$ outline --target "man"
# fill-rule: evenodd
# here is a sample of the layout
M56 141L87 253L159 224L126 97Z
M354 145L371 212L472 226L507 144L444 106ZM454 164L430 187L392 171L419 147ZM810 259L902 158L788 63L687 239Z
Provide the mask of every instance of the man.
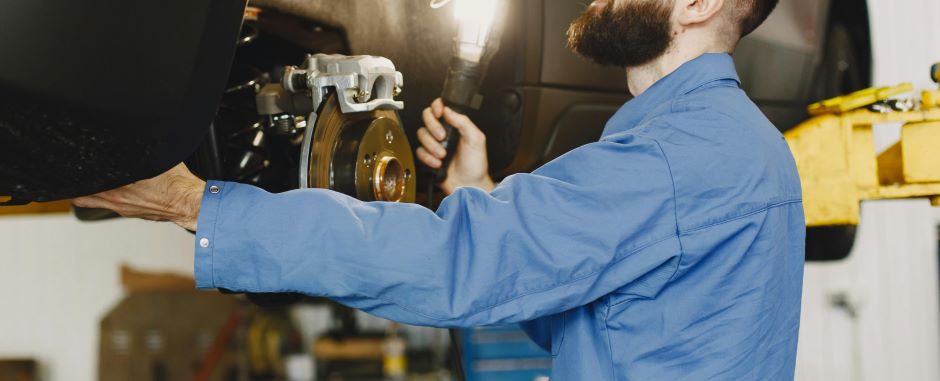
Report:
M195 276L199 287L256 292L297 292L328 297L385 318L416 325L459 327L521 322L532 338L555 357L551 380L787 380L793 377L799 320L805 230L798 174L784 139L741 90L730 54L741 37L756 28L774 8L775 0L598 0L570 27L570 45L575 51L600 63L625 66L630 90L635 96L609 122L600 141L580 147L529 174L512 175L496 187L487 174L484 136L469 119L435 103L425 113L418 157L428 165L439 168L444 152L437 140L443 138L439 117L455 126L463 137L442 189L452 193L435 213L417 205L365 203L326 190L303 190L274 195L244 184L200 181L180 166L159 177L75 202L81 206L110 208L128 216L171 221L196 232Z

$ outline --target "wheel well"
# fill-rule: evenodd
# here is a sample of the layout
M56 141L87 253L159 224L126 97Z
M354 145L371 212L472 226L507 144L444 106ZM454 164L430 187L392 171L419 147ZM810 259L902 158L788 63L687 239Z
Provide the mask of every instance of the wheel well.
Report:
M833 0L830 6L829 20L827 26L827 32L832 30L833 26L838 25L844 26L850 34L858 61L860 72L865 73L862 79L865 87L871 86L872 80L872 54L871 31L868 4L867 0Z

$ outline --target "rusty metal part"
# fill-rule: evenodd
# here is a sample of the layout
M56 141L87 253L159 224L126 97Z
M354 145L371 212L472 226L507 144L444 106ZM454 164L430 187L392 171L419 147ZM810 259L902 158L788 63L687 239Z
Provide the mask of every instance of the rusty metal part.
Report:
M335 94L331 94L321 107L312 135L307 176L307 187L332 189L366 201L414 202L416 194L416 171L412 150L396 111L388 110L342 114Z

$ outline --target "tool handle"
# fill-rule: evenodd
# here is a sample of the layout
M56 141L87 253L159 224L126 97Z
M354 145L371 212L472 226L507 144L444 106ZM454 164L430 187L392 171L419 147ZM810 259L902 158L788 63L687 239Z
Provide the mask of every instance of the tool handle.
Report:
M447 122L442 120L442 124L446 132L446 136L441 142L446 151L446 156L441 161L442 163L440 167L434 170L435 181L439 183L447 179L448 170L459 143L460 135L457 129L452 126Z
M445 130L446 134L445 138L440 141L446 151L446 155L441 161L442 163L440 167L434 170L435 182L439 183L446 180L448 170L459 144L460 136L459 131L449 123L442 117L441 122ZM469 109L453 102L448 102L445 97L444 102L445 106L458 113L465 114L469 111Z

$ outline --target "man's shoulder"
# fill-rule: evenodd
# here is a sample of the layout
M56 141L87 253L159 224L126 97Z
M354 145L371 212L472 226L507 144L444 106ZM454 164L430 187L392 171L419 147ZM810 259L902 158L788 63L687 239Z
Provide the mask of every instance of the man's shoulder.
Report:
M636 133L655 140L664 146L673 146L684 151L701 151L704 155L722 151L724 157L745 157L753 159L766 156L769 160L790 158L790 154L782 134L747 96L742 90L735 88L715 88L707 91L685 95L663 105L633 130Z
M801 196L799 178L789 147L780 132L746 96L742 91L734 89L718 89L675 99L667 105L669 109L643 122L634 129L634 133L656 141L663 151L674 179L680 214L695 215L693 219L708 218L708 214L727 209L724 213L759 208L783 201L798 200Z
M668 132L654 127L658 125L668 125L671 129L680 131L689 130L707 132L714 135L734 134L742 138L749 138L758 133L782 136L779 131L766 117L754 102L739 88L719 87L684 95L663 104L652 110L649 117L640 123L639 129L646 131L648 136L659 137Z

